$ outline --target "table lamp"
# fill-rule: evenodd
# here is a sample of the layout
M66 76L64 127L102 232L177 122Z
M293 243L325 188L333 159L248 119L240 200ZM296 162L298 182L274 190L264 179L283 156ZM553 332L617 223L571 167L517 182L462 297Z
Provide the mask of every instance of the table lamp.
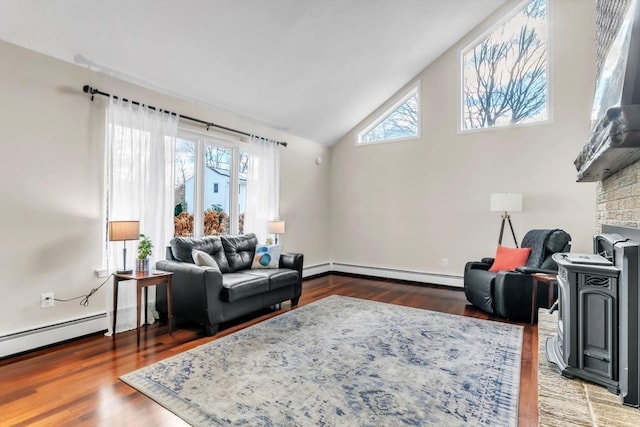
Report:
M517 249L518 248L518 244L510 218L509 212L522 212L522 204L523 196L519 193L492 193L490 203L491 211L498 212L503 212L498 244L502 244L503 232L504 232L505 220L509 222L508 223Z
M108 224L108 241L123 241L123 269L116 272L119 274L131 274L132 270L126 268L126 240L139 240L139 221L110 221Z
M275 244L278 244L278 234L282 234L285 233L285 221L283 220L274 220L268 222L268 232L275 235Z

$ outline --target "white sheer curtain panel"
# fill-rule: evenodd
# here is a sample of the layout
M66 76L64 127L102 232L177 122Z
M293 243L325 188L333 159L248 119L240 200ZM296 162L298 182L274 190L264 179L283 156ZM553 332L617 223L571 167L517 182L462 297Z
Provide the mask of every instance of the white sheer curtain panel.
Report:
M106 162L106 177L108 220L140 220L140 232L152 240L154 247L150 263L151 271L158 257L164 257L164 250L173 234L173 162L178 121L178 117L167 112L147 108L111 98L107 113ZM119 282L116 333L136 328L136 284L132 282ZM108 242L107 262L110 273L122 268L122 242ZM127 241L127 267L135 270L138 241ZM108 334L112 334L113 297L111 281L109 288L105 290L107 294ZM155 294L154 287L150 287L146 310L150 324L154 320ZM142 314L141 324L145 320Z
M247 198L244 231L255 233L260 243L264 243L268 236L267 225L268 220L279 219L279 193L280 161L278 144L274 141L252 136L249 145L249 163L247 181Z

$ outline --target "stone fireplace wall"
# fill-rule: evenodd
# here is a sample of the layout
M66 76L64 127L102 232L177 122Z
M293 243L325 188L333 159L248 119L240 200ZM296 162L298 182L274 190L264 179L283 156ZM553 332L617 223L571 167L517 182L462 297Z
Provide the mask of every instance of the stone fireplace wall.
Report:
M608 224L640 228L640 161L597 183L596 198L597 207L596 211L598 228L595 232L600 232L602 224ZM596 82L600 75L606 55L620 25L629 0L597 0L596 19Z
M602 224L626 226L636 228L640 228L640 162L637 162L632 165L619 171L613 175L598 183L596 197L597 208L596 210L598 229L600 233Z

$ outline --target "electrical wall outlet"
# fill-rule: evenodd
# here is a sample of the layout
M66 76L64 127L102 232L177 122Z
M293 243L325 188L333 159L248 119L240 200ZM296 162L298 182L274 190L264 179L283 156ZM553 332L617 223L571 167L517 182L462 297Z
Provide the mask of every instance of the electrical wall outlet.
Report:
M54 301L55 303L54 297L54 293L45 293L41 294L41 301L40 299L41 304L41 308L49 308L54 306Z
M100 278L106 278L108 275L108 270L106 269L99 269L95 271L97 277Z
M442 265L443 267L447 267L449 264L448 258L442 258Z

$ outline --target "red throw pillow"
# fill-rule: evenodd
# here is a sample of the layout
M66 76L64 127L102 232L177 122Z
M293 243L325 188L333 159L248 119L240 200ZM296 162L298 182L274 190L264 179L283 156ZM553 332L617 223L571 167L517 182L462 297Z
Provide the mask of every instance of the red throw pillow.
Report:
M514 248L504 247L499 245L496 254L494 262L489 270L490 272L507 271L514 271L516 267L523 266L526 264L531 250L530 248Z

